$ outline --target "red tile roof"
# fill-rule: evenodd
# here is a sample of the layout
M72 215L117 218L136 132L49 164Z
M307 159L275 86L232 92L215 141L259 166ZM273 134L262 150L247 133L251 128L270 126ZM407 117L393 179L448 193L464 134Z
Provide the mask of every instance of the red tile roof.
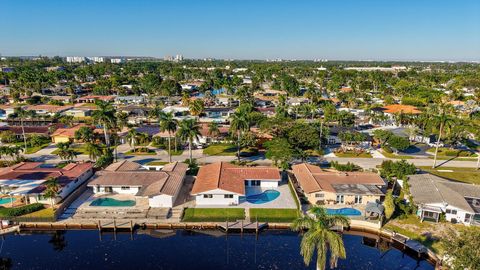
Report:
M388 105L383 107L383 111L386 113L390 113L395 114L395 113L414 114L420 114L421 112L417 107L409 105L397 104L391 104L393 105Z
M280 181L281 179L279 171L277 168L269 167L242 167L223 162L202 166L199 171L191 193L196 194L218 189L235 193L242 195L245 195L245 180L253 180Z

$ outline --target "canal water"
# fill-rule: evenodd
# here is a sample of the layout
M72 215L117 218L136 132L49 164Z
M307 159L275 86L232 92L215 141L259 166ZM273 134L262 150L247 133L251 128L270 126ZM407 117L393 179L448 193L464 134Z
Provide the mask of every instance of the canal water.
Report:
M299 254L299 244L301 239L297 234L286 231L265 231L257 237L253 234L235 235L226 235L217 231L160 231L139 231L133 235L117 233L116 237L111 233L104 233L100 236L97 231L65 231L34 233L5 236L0 247L0 269L167 269L272 269L315 269L314 262L307 268ZM390 247L386 241L377 242L373 239L354 235L343 235L347 253L347 259L339 260L337 269L434 269L426 260L418 260Z

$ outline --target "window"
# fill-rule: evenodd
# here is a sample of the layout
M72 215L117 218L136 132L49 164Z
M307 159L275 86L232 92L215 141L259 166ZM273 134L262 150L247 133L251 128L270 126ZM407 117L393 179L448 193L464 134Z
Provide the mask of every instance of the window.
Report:
M317 198L324 198L324 194L322 193L316 193L315 196Z
M471 214L466 213L465 216L464 222L466 223L470 222Z
M450 209L446 209L446 213L449 214L451 213L451 210Z
M362 204L362 196L360 195L355 195L355 204Z
M122 185L121 190L130 190L130 187L128 186L123 186Z
M213 195L211 194L205 194L204 193L203 198L213 198Z
M226 194L225 193L224 198L233 198L233 194Z
M454 215L456 215L457 214L457 210L451 210L451 214Z
M344 195L337 195L336 198L336 203L342 203L343 205L344 201Z
M261 181L259 180L251 180L250 182L250 186L260 186L261 185Z

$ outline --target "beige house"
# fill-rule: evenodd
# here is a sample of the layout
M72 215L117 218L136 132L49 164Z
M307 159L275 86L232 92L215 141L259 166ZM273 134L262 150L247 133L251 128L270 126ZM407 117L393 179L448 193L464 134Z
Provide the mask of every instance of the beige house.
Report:
M292 166L293 173L299 186L302 190L310 203L315 204L340 204L349 205L360 204L365 205L369 202L381 201L385 193L386 187L385 181L376 173L364 172L350 172L326 171L317 166L305 163Z

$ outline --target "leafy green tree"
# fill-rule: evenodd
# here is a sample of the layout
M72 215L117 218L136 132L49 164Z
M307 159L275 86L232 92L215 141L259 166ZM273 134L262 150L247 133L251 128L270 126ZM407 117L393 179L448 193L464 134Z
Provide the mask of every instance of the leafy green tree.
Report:
M385 198L384 202L385 212L385 217L388 219L390 219L395 211L395 204L392 192L392 190L389 190L386 195Z
M480 246L480 228L473 226L460 228L459 231L451 229L447 232L445 241L442 241L445 250L445 254L449 257L449 269L457 270L472 269L480 269L480 251L478 247Z
M88 154L90 159L94 161L96 161L98 157L100 157L102 154L102 148L100 145L89 142L88 141L85 145L85 149Z
M84 142L93 142L95 136L93 131L91 127L85 126L83 126L76 130L74 136L75 140L80 140Z
M203 113L205 105L204 104L203 100L199 99L195 99L189 103L189 107L190 113L194 116L198 116Z
M388 142L389 145L394 148L398 150L403 151L407 149L410 145L410 142L407 137L406 139L405 137L397 136L394 135L394 136L389 137Z
M380 170L381 174L381 176L390 180L394 177L405 180L407 175L412 175L416 173L416 169L415 165L404 160L398 161L386 160L382 162Z
M55 200L60 189L60 187L55 177L49 177L45 183L46 189L44 195L46 198L50 198L51 202L51 206L53 209Z
M331 229L336 226L349 227L349 220L347 217L340 215L329 215L324 208L318 206L314 206L308 210L308 214L297 219L292 223L291 227L293 231L304 231L300 245L300 254L303 256L305 264L308 266L312 260L315 250L317 254L316 269L325 269L328 251L330 251L330 265L334 268L339 258L344 259L346 258L346 253L343 241L342 236Z
M286 139L282 138L277 138L270 141L264 143L264 147L265 146L267 150L265 154L268 159L273 160L275 165L277 166L282 165L283 167L285 163L289 163L293 156L293 151L292 147Z
M137 144L139 139L139 134L135 128L130 128L126 136L127 140L128 140L129 144L132 148L133 153L134 152L136 151L135 146L136 142Z

